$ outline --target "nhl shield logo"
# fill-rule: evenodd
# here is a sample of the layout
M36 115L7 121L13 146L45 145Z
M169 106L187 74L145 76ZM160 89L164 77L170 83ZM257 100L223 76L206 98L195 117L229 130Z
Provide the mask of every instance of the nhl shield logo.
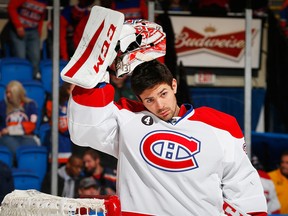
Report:
M155 131L146 135L142 140L140 144L140 151L143 158L148 164L158 169L173 172L180 172L198 168L197 160L195 160L195 156L200 150L200 141L192 137L189 137L183 134L177 133L173 131Z

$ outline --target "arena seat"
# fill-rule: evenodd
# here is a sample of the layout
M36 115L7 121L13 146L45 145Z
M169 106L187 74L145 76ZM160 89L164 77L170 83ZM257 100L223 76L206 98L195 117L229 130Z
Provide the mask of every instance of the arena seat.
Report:
M13 165L13 157L12 152L7 148L9 147L4 146L0 146L0 161L2 161L7 164L11 169Z
M42 114L46 99L46 93L41 82L35 80L33 81L22 82L23 85L26 91L28 97L32 99L37 103L38 107L38 120L37 122L36 135L37 133L41 123L43 114Z
M45 175L46 175L48 163L48 151L46 147L42 146L20 146L16 151L16 156L17 168L21 170L26 170L32 172L34 172L39 178L41 183L43 180Z
M256 155L266 171L271 171L278 168L280 161L281 153L288 150L288 135L283 133L260 132L258 132L252 131L251 136L252 148L252 152Z
M0 100L4 99L5 95L6 87L4 84L0 83Z
M51 59L40 60L40 65L41 81L46 92L46 93L51 94L52 94L52 90L53 72L53 63ZM61 60L60 59L59 66L59 72L65 67L68 62ZM59 74L59 84L60 86L63 82L63 81L60 76L60 73Z
M237 120L242 130L244 130L244 105L245 101L244 96L244 87L193 87L190 91L194 108L203 106L207 106L218 110L234 116ZM252 108L251 112L252 124L251 126L253 131L255 131L257 127L259 121L261 110L264 104L264 100L266 92L264 88L252 88Z
M27 190L31 189L40 190L41 188L41 182L39 177L34 173L30 171L16 169L12 169L12 174L14 181L14 188L20 190Z
M0 64L0 75L1 77L0 82L6 86L11 80L17 80L21 82L26 81L32 81L33 79L33 67L31 62L26 59L23 59L15 57L6 57L1 59Z

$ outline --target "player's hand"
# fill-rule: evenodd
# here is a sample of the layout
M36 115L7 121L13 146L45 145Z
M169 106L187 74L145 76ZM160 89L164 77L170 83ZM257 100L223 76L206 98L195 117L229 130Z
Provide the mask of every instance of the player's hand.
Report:
M24 38L25 34L25 31L23 27L18 27L20 28L16 28L16 32L19 38Z

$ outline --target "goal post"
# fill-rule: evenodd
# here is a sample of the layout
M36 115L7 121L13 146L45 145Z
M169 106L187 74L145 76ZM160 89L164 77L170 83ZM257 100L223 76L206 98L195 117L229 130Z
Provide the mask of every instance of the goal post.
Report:
M107 216L121 216L121 211L120 200L116 195L79 198L74 199L56 196L40 192L36 190L14 190L14 191L6 195L3 200L0 207L0 216L27 216L25 215L34 216L46 215L61 216L73 216L84 215Z
M93 196L89 196L85 195L87 196L81 196L81 199L93 199L104 200L104 205L106 209L107 213L105 214L108 216L121 216L121 207L119 197L115 195L103 195Z
M38 191L33 189L34 190L15 190L5 196L0 206L0 216L71 216L89 215L100 216L121 216L121 204L118 196L114 195L86 196L79 198L68 198L56 196L44 193ZM224 199L223 209L226 215L230 216L234 215L241 216L247 216L247 214L240 209L234 204L230 200Z

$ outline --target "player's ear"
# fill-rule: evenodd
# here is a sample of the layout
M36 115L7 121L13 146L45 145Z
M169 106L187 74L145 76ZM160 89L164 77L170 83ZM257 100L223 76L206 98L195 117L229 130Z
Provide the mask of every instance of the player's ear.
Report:
M177 80L174 78L173 77L172 84L172 88L175 95L177 92Z

